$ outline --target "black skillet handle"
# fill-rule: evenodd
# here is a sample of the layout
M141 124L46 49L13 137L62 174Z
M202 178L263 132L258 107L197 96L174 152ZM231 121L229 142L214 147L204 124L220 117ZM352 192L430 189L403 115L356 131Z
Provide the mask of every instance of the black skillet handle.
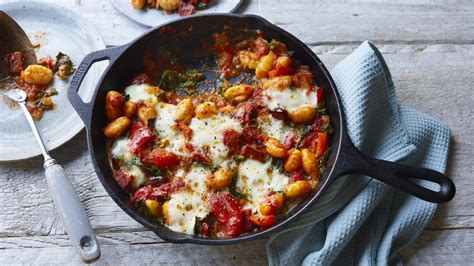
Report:
M389 185L397 188L423 200L435 203L441 203L449 201L455 196L455 186L451 179L443 174L433 170L396 163L372 158L362 153L353 145L348 136L343 137L341 153L336 166L334 176L336 177L348 174L360 174L369 176L374 178ZM439 191L435 191L424 187L410 180L415 179L425 180L436 183L440 186Z
M110 64L118 58L118 57L127 46L117 46L117 47L96 51L90 53L86 55L80 64L76 69L75 73L69 85L67 92L69 101L84 122L89 121L90 116L92 108L92 102L84 102L80 96L79 97L78 91L85 76L90 68L94 63L106 60L110 60ZM93 93L93 99L97 91L97 86Z

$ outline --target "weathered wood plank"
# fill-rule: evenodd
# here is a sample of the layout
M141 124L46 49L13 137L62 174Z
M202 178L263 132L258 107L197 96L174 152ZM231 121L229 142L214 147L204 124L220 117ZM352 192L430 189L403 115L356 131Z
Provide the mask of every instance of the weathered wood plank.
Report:
M474 231L461 229L462 230L426 230L414 244L406 248L401 252L403 260L409 265L471 265L474 260L474 254L472 251L474 248Z
M129 233L120 233L98 234L98 238L101 245L102 257L95 265L115 265L146 264L201 265L266 265L265 246L267 239L263 239L242 244L223 246L206 246L191 244L173 244L164 242L149 232L131 232ZM13 262L17 264L65 263L69 265L81 265L75 249L71 245L66 235L57 235L55 236L20 237L0 238L0 265L9 264Z
M265 239L229 246L203 246L188 244L177 245L163 242L149 232L118 232L116 233L102 233L98 234L103 256L95 265L101 265L132 264L137 262L151 264L179 264L248 265L263 265L268 263L265 254ZM448 264L453 265L465 265L470 261L474 261L472 250L474 246L474 231L461 229L462 230L426 230L422 236L412 245L401 251L401 258L409 265L419 265L432 264L435 260L438 265ZM65 262L74 265L80 264L74 249L65 235L57 235L53 236L40 236L0 238L0 264L6 264L14 262L26 264L52 262L60 263Z
M341 0L337 1L327 0L315 2L311 0L292 1L280 0L256 0L248 2L238 11L244 13L258 14L289 31L308 43L314 44L353 43L367 39L389 43L456 43L460 44L471 43L474 38L474 1L428 1L424 0L412 1L353 1ZM59 3L80 13L84 18L95 26L103 37L107 45L119 45L129 42L148 29L131 21L116 10L109 0L70 0ZM14 0L4 0L1 2L10 2Z

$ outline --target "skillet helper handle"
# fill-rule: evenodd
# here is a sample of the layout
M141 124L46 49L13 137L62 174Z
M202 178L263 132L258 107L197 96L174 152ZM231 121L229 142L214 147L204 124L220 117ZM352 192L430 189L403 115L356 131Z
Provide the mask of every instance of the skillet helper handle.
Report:
M47 182L56 208L65 226L68 235L73 245L78 252L82 260L87 263L93 262L99 258L101 253L93 228L77 195L70 181L68 180L62 167L55 163L53 163L45 166L45 173Z
M80 64L76 69L75 73L70 82L68 87L67 94L69 101L77 112L84 122L89 121L90 116L92 107L92 102L84 102L78 93L80 87L83 81L83 80L90 68L94 63L106 60L115 61L126 47L127 46L119 46L111 48L95 51L90 53L85 56ZM97 88L96 87L93 93L93 99L97 92Z
M359 151L349 140L343 145L344 149L341 153L341 157L336 168L336 177L348 174L360 174L369 176L389 185L399 189L423 200L435 203L441 203L449 201L454 197L456 189L454 184L450 178L439 172L425 168L411 166L393 162L376 159L368 156ZM439 185L439 192L425 187L412 181L417 179L429 181Z

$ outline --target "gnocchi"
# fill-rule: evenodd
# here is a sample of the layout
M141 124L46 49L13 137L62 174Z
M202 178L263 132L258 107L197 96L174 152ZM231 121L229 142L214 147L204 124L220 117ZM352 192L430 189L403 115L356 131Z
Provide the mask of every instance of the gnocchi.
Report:
M129 101L125 103L123 107L123 114L130 119L132 119L135 114L136 114L138 107L136 103Z
M145 6L145 0L133 0L131 1L133 8L134 8L139 10L144 8Z
M296 149L292 149L289 153L288 157L284 165L284 168L286 172L290 173L294 171L296 171L300 169L302 165L302 153L300 150Z
M176 119L178 121L182 121L188 118L192 118L194 110L194 105L191 99L187 98L182 100L177 104Z
M107 117L109 121L115 120L116 118L120 117L123 111L124 107L124 97L121 93L112 90L107 93L105 101L105 112Z
M146 125L148 125L149 120L154 119L156 118L157 114L156 110L154 108L145 106L142 106L138 108L137 113L139 119Z
M302 158L302 166L307 175L313 178L317 177L318 176L318 172L317 159L315 154L308 149L304 148L301 152Z
M263 89L273 88L282 89L290 88L292 84L292 77L290 76L280 76L271 78L263 80L262 79L261 85Z
M200 118L198 119L203 119L211 117L217 114L217 109L216 105L212 102L205 102L198 105L195 110L196 117Z
M267 152L273 157L280 158L285 158L287 155L287 151L284 145L277 140L277 139L271 137L267 139L267 140L264 144Z
M303 123L314 119L316 115L316 109L313 107L309 105L304 105L289 111L288 114L289 118L295 123Z
M295 182L288 185L285 189L285 196L290 199L296 199L305 197L313 188L313 187L309 181L305 180L300 180Z
M220 168L211 175L209 175L206 179L206 185L211 188L216 190L220 190L225 188L229 186L231 184L233 177L234 173L232 169L226 168Z
M259 208L259 212L263 215L273 215L277 214L279 210L283 207L285 199L284 198L284 194L280 192L279 192L272 195L268 196L264 202L260 203Z
M157 0L159 5L159 8L161 8L167 11L173 11L177 10L181 1L179 0Z
M271 50L267 55L263 56L259 61L256 67L256 69L255 73L257 78L263 78L267 76L268 76L268 72L272 69L274 60L275 60L275 55Z
M257 66L257 62L258 58L257 58L256 54L251 51L245 50L241 50L243 51L239 51L238 56L237 54L240 63L239 65L241 69L246 70L254 70Z
M119 137L127 131L130 127L131 123L129 118L125 116L124 116L117 118L106 126L104 129L104 134L106 137L114 139Z
M21 78L26 82L30 84L39 85L48 85L52 80L54 76L53 71L50 69L41 65L29 65L26 69L21 72Z
M225 91L224 96L231 101L237 103L243 102L248 100L251 96L254 91L254 89L251 85L242 84L240 85L232 86Z

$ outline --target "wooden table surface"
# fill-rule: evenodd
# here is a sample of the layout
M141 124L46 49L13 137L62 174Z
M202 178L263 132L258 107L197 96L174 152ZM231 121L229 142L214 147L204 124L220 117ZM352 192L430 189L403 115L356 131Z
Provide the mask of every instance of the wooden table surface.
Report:
M447 174L452 177L458 188L457 195L451 202L441 205L430 225L416 242L402 252L404 260L410 264L474 264L474 193L473 168L474 142L473 134L474 84L474 2L469 0L365 0L360 1L338 0L254 0L245 2L238 12L258 14L295 35L310 46L330 69L366 39L373 41L382 52L391 70L399 101L428 114L446 123L452 130L452 139ZM76 189L96 231L102 250L102 258L97 264L175 263L184 264L267 264L265 247L266 239L229 246L202 246L187 244L177 245L164 242L125 214L110 198L96 178L87 149L85 133L81 132L66 145L51 153L64 167ZM81 264L67 237L55 211L43 175L41 157L28 160L0 164L0 264L13 263L44 263ZM72 9L78 12L99 31L108 46L125 44L147 30L123 16L114 8L109 0L47 0Z

